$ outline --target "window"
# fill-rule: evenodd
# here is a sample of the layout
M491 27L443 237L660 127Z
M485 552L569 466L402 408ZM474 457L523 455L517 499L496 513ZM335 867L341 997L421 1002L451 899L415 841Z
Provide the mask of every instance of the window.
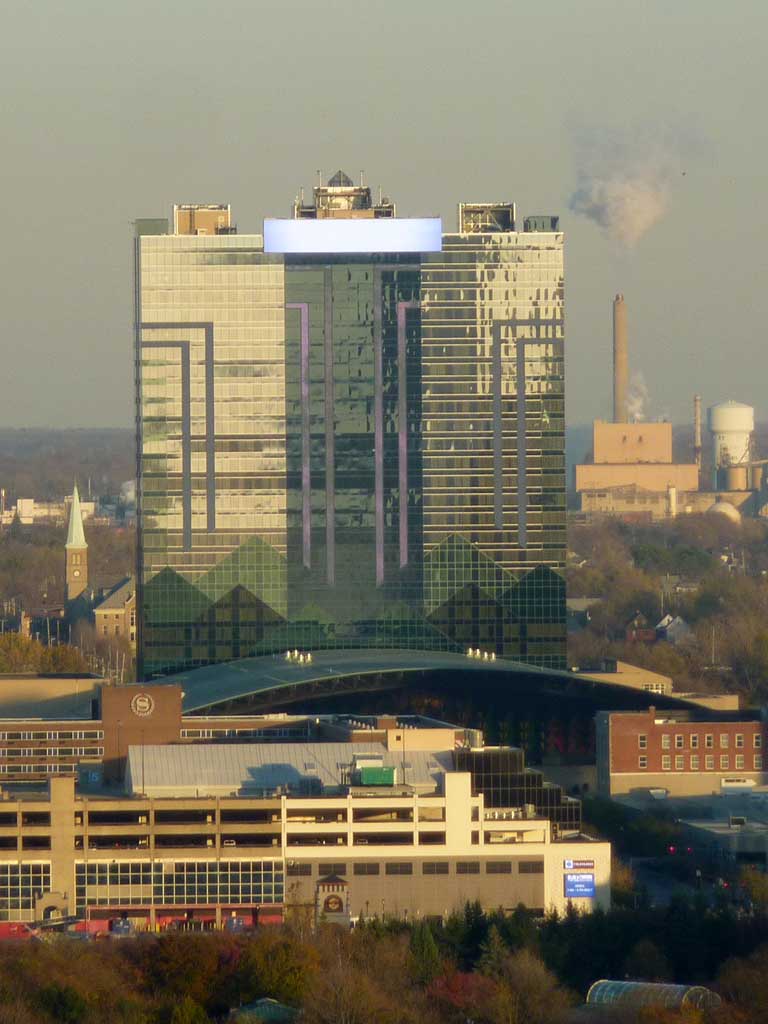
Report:
M647 749L647 734L640 734L638 738L639 749Z
M290 864L287 865L287 876L311 876L312 872L312 865L308 863Z
M681 755L677 755L675 758L675 770L680 771L684 770L684 757Z
M511 862L486 862L486 874L511 874L512 865Z
M757 755L757 753L754 757L754 770L762 770L763 766L763 760L762 755Z
M707 770L714 770L714 755L707 755L705 759L705 766Z
M347 874L347 865L344 863L330 863L326 865L318 865L318 871L324 875L337 875L341 876Z
M698 755L692 755L690 763L691 771L699 771L700 767L700 759Z
M448 862L424 862L422 868L422 873L425 875L445 875L449 874L449 866Z
M705 734L705 748L713 748L714 744L714 738L712 734Z
M647 756L641 755L638 759L638 767L641 769L647 769Z
M480 866L479 862L457 862L456 867L456 874L480 874Z
M729 738L728 734L720 734L720 749L727 749L729 746Z
M354 875L379 875L380 871L380 867L379 863L371 862L362 862L353 864L353 871Z
M671 770L671 757L668 755L662 755L662 769L666 771Z
M690 743L691 749L698 749L699 745L699 738L698 734L691 734L690 739Z
M743 754L737 754L735 757L735 769L744 769L745 765L745 760Z
M736 734L735 739L735 745L738 750L744 747L744 738L743 734Z
M519 866L519 874L544 874L544 866L543 861L520 861Z
M762 746L762 735L759 733L755 733L753 739L753 744L755 749L760 749Z
M391 862L386 864L385 871L385 875L412 875L413 873L412 863L408 862Z
M671 745L671 738L669 734L663 734L662 737L662 741L661 743L662 749L670 749Z
M729 759L728 755L720 755L720 769L725 770L729 769Z
M675 734L675 749L683 749L684 745L684 738L682 734Z

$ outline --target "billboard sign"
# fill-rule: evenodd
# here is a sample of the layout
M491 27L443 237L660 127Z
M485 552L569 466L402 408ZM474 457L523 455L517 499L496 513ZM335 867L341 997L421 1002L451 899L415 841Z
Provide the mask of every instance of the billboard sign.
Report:
M436 218L290 219L264 218L264 253L301 254L328 253L348 254L355 253L408 253L439 252L442 248L442 220Z
M595 877L593 873L575 872L567 872L564 877L564 894L566 898L595 898Z

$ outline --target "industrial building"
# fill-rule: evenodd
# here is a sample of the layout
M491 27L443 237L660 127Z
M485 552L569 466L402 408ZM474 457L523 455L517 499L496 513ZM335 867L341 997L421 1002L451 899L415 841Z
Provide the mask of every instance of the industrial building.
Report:
M719 719L690 712L659 711L652 707L644 712L598 712L596 719L596 755L598 791L604 796L611 797L656 791L669 797L706 796L727 791L735 787L750 788L768 783L768 771L764 766L768 725L753 715L734 713Z
M526 217L518 227L514 203L463 203L456 232L443 232L440 218L400 218L393 203L339 173L315 189L311 203L297 198L291 218L265 220L263 234L237 234L228 205L175 207L174 222L137 220L135 249L137 406L139 462L137 620L140 679L291 648L311 651L357 649L464 652L470 646L536 666L565 668L565 534L563 237L557 217Z
M593 425L592 461L577 465L575 471L575 485L582 511L634 515L650 514L653 519L677 514L678 496L697 491L699 486L699 467L696 462L685 464L673 463L672 424L663 422L632 421L629 406L629 372L627 310L624 295L618 294L613 303L613 422L595 421Z
M580 804L526 768L519 749L457 745L455 729L390 721L337 723L338 734L326 741L130 745L122 786L76 785L75 778L52 777L43 793L30 787L4 788L0 805L0 920L33 923L59 917L71 918L88 930L106 930L109 921L128 918L137 928L214 927L233 917L243 925L279 921L292 912L345 924L364 917L444 916L475 899L488 909L513 910L520 902L537 911L610 905L610 845L580 834ZM144 692L140 713L152 695Z
M714 512L738 522L741 515L761 515L768 500L763 484L763 471L767 460L756 459L752 447L754 416L753 408L731 400L717 404L708 409L710 444L707 463L711 468L711 480L706 472L702 439L701 396L694 396L694 439L691 463L674 462L672 424L667 422L648 422L641 411L633 417L630 410L627 311L623 294L615 296L613 308L613 422L594 421L591 460L575 466L575 485L582 513L615 515L628 519L664 519L682 514Z

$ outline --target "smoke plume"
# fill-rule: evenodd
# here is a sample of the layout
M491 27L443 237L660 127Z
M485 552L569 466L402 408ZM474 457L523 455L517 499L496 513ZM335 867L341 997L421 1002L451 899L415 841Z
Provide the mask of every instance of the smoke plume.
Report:
M131 505L136 503L136 480L131 480L123 483L120 489L120 498L123 503Z
M681 133L599 132L582 130L574 133L577 176L577 186L569 202L569 209L599 225L611 237L631 248L664 216L670 202L672 183L683 174L683 152L690 144Z
M649 397L649 392L642 372L636 370L631 376L626 401L626 409L629 422L643 422L647 415L647 408Z

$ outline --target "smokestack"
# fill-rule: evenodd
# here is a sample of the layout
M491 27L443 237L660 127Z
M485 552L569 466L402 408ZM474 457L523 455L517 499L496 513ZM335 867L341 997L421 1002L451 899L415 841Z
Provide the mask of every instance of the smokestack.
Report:
M613 397L613 422L618 423L627 423L628 355L626 308L623 295L617 293L613 305L613 350L614 372Z
M702 454L702 430L701 407L701 396L697 394L694 397L694 460L699 470L701 470Z

